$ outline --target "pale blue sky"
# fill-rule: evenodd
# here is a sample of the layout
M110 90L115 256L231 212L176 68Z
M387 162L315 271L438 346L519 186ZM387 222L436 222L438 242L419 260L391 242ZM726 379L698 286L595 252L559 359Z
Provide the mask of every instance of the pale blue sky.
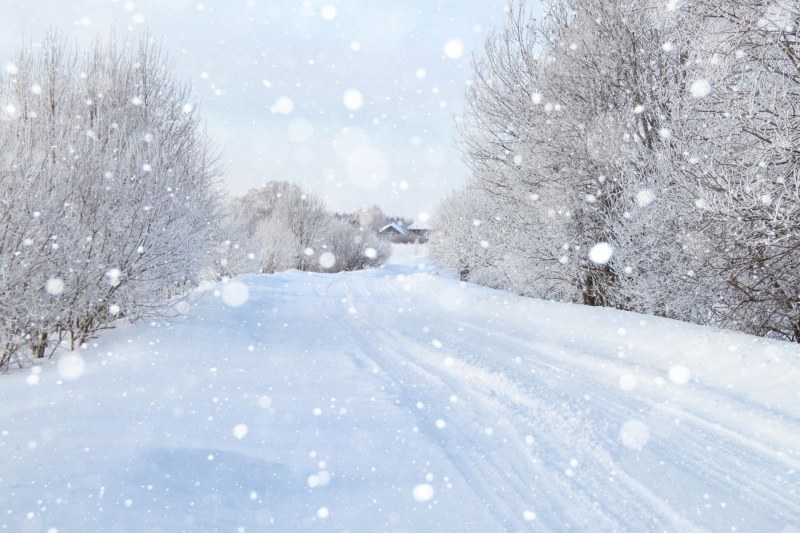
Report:
M6 2L0 10L0 62L12 61L14 45L24 36L38 40L51 25L82 44L115 25L118 33L148 31L163 44L174 60L178 74L190 79L209 130L224 151L226 186L237 194L271 179L292 180L325 197L330 208L349 210L378 203L388 212L414 217L420 212L431 211L442 196L465 181L468 172L453 144L454 115L462 110L466 83L470 76L470 51L481 47L488 29L502 21L506 0L416 0L412 1L322 0L294 1L284 0L31 0ZM345 104L344 93L355 88L364 100L360 108L351 111ZM446 57L444 46L454 38L463 43L464 53L456 58ZM450 55L455 56L458 46L451 46Z

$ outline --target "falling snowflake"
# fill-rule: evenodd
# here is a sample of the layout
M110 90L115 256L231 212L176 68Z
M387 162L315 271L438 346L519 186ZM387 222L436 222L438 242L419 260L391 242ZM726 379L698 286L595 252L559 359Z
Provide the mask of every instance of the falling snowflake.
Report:
M59 278L50 278L46 283L45 290L50 294L54 296L60 295L64 291L65 285L63 280Z
M614 254L614 249L608 242L599 242L591 248L588 255L590 260L597 265L604 265L608 263Z
M648 189L642 189L636 193L635 198L636 203L641 207L645 207L651 204L655 199L655 195L652 190Z
M434 495L434 490L432 486L427 483L417 485L413 488L412 495L415 501L422 503L422 502L426 502L432 499Z
M355 111L359 109L363 106L363 96L361 92L356 89L349 89L344 92L343 97L343 101L346 108L351 111Z
M447 41L443 47L443 51L445 56L450 59L458 59L463 55L464 51L464 42L460 39L454 38Z
M59 358L57 366L58 366L58 371L61 378L68 381L75 380L84 375L86 367L84 359L78 353L70 353Z
M689 90L692 97L697 98L702 98L709 95L711 93L712 89L711 85L709 81L704 79L694 80L690 86Z
M246 303L249 298L249 290L247 286L239 281L233 280L225 284L222 289L222 299L225 304L231 307L239 307L245 303Z
M334 267L336 263L336 258L334 254L330 252L325 252L320 255L319 259L319 263L322 268L329 269Z
M688 368L682 365L673 365L669 371L669 377L671 381L675 384L680 385L684 385L690 381L691 377L691 373Z
M240 440L244 438L247 434L249 430L248 425L241 423L243 424L238 424L233 428L232 432L235 438Z

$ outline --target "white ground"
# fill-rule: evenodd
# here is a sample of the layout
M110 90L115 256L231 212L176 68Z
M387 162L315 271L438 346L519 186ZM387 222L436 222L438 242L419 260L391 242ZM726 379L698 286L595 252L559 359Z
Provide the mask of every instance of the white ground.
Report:
M250 295L242 306L239 281L200 295L186 318L118 328L77 356L0 378L0 527L10 531L265 531L411 531L630 530L799 531L800 511L800 346L622 312L537 301L469 285L436 274L412 245L386 269L334 275L291 273L241 278Z

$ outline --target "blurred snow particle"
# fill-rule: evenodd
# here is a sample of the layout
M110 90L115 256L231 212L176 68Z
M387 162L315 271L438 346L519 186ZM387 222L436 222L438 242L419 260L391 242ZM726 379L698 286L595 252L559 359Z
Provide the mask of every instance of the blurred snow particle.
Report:
M415 486L412 493L414 500L418 502L424 502L428 501L432 499L434 495L434 489L430 484L424 483Z
M619 379L619 386L621 390L626 391L630 391L634 390L637 386L638 382L637 378L631 374L623 374Z
M350 43L350 49L355 52L357 52L361 50L361 45L359 42L355 41L354 41Z
M18 72L18 68L15 64L11 63L7 63L5 66L5 71L10 75L16 75Z
M143 101L142 98L138 96L133 96L135 97L131 98L131 102L134 106L138 106L142 105Z
M324 4L321 9L321 14L322 18L329 21L335 19L337 14L336 7L330 4Z
M650 438L649 429L647 425L640 421L634 420L629 420L623 424L620 430L620 435L623 445L631 449L641 450L646 445Z
M436 427L439 429L444 429L446 426L446 422L442 419L437 419L435 423Z
M614 254L614 249L608 242L599 242L590 249L588 256L592 262L598 265L604 265L608 263Z
M321 507L317 512L317 516L321 519L326 519L329 515L329 509L326 507Z
M641 207L645 207L651 204L655 199L655 195L652 190L646 189L642 189L636 193L635 198L636 203Z
M432 340L432 345L436 348L442 348L443 345L442 342L436 339Z
M711 92L711 86L708 80L700 79L694 81L690 86L689 90L692 97L697 98L702 98L709 95Z
M690 381L691 377L691 373L688 368L682 365L675 365L670 368L669 373L669 377L672 382L677 385L684 385Z
M273 105L269 109L271 113L278 114L282 114L286 115L291 114L294 109L294 102L289 98L284 96L278 98Z
M426 212L420 212L417 217L419 222L426 222L430 220L430 214Z
M108 283L113 287L119 286L120 282L120 278L122 274L120 270L116 268L112 268L105 273L108 279Z
M523 518L527 521L532 521L536 519L536 514L533 512L529 510L525 510L523 513Z
M59 278L50 278L46 283L46 291L50 294L55 296L60 295L64 291L65 285L63 280Z
M343 97L343 101L346 108L351 111L355 111L361 108L363 104L363 97L360 91L353 89L349 89L344 92Z
M194 109L194 105L190 103L186 103L183 107L182 109L183 113L187 114L191 113Z
M542 94L538 92L534 92L531 96L531 100L534 105L538 105L542 103L543 98Z
M287 127L287 134L290 141L297 143L304 143L310 139L314 132L313 124L307 120L301 118L297 118L290 121Z
M233 280L225 284L222 289L222 299L225 304L231 307L238 307L246 303L249 298L249 290L247 286L241 282Z
M377 257L377 252L374 248L370 247L367 247L364 252L364 256L370 259L373 259Z
M418 79L424 79L427 75L426 69L420 68L416 70L415 74Z
M109 314L114 315L116 315L120 313L121 309L119 305L113 304L109 306Z
M248 426L245 424L237 424L232 431L235 438L241 440L247 435L248 431Z
M272 405L272 401L270 397L265 395L261 396L258 400L258 404L262 409L266 409L268 408Z
M464 50L464 45L462 40L455 38L449 40L444 44L443 51L445 56L450 59L456 59L460 58L463 54Z
M84 360L78 353L70 353L59 358L58 363L58 372L62 379L67 380L74 380L79 378L84 374L86 365Z
M336 263L336 259L334 254L330 252L325 252L320 255L319 259L319 263L323 268L328 269L332 268Z

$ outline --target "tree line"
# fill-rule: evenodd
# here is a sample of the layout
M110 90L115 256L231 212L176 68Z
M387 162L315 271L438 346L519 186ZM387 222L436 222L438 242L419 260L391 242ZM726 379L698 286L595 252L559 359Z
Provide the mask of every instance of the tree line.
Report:
M378 266L389 256L389 247L357 223L329 215L320 199L288 183L273 182L240 198L228 199L221 187L218 154L204 129L188 83L175 80L172 63L148 35L139 40L99 40L85 52L67 45L63 38L52 32L41 42L21 46L0 82L0 370L52 355L58 348L76 349L121 319L133 320L162 315L169 304L186 297L204 279L220 279L247 272L274 272L290 268L331 272Z
M166 300L184 292L207 262L209 248L215 239L220 197L214 186L218 174L216 155L202 129L187 86L172 79L170 63L150 38L136 42L98 41L86 54L69 48L62 38L52 33L43 42L20 47L0 86L0 274L0 368L24 360L26 352L40 358L65 341L73 348L123 315L135 319L149 314Z
M474 79L467 90L467 111L458 121L458 141L472 173L468 184L441 203L430 248L436 262L459 271L461 278L539 298L614 307L800 342L800 9L797 3L783 0L697 0L691 1L551 0L540 20L533 19L524 1L512 3L502 26L490 32L483 51L473 57Z

